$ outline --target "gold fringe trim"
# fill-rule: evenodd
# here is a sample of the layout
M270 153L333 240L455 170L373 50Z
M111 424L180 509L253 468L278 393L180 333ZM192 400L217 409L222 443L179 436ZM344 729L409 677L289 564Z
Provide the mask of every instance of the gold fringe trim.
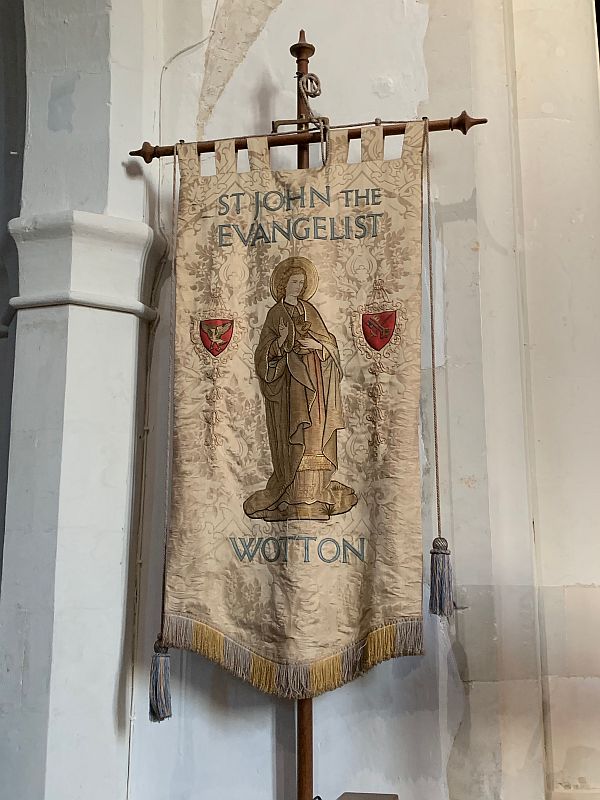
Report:
M207 658L218 663L223 663L224 655L224 637L221 633L202 624L195 624L192 633L192 645L190 649L196 652L204 654Z
M398 656L419 655L423 652L422 617L405 617L371 631L360 641L331 656L313 662L279 663L266 658L233 641L214 628L201 622L177 615L168 614L163 617L162 643L167 646L194 651L220 665L264 692L292 699L301 699L315 696L345 684L381 662Z
M340 655L337 655L318 661L310 665L310 684L314 695L317 695L336 687L343 685L345 681L343 680L342 659Z
M277 665L273 662L253 653L251 655L251 672L248 680L253 685L265 692L272 694L277 694L276 675Z
M366 640L364 658L365 669L368 669L377 664L393 657L395 652L397 631L395 626L389 625L370 632L367 636Z

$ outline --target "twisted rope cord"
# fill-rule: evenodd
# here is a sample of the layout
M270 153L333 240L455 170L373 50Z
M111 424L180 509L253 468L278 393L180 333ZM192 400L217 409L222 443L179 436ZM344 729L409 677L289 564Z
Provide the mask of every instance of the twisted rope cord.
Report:
M320 80L315 73L307 73L305 74L299 74L299 87L308 108L311 116L314 116L308 98L309 97L313 98L321 95L321 87Z
M322 119L317 116L310 105L309 97L314 98L321 95L321 87L320 80L316 74L312 73L303 74L297 72L299 90L308 110L309 115L307 122L314 125L320 132L320 141L321 157L323 165L326 165L328 159L329 145L329 130L325 125Z
M171 514L171 487L173 450L174 398L174 360L175 338L176 288L176 260L178 205L177 190L177 165L179 144L176 144L174 149L172 184L172 207L171 256L169 342L168 385L166 468L165 469L165 501L162 584L160 633L155 646L155 652L167 652L161 648L164 613L164 603L166 583L167 553Z
M433 422L434 456L434 474L436 501L436 523L437 537L442 539L440 485L438 420L437 403L437 380L436 375L435 340L434 285L432 237L432 214L430 164L429 119L424 117L424 139L425 163L427 223L429 296L429 309L431 337L431 369Z

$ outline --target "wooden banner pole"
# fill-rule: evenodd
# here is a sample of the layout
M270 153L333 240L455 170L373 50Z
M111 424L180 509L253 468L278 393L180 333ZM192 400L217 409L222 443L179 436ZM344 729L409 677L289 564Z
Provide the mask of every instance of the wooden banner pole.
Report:
M297 700L296 719L297 783L297 800L313 800L313 703L312 698Z
M315 53L315 46L306 42L304 30L300 30L298 42L290 47L290 53L295 57L297 66L297 120L304 118L309 119L310 115L310 111L305 97L300 88L300 82L301 76L309 74L309 58ZM305 169L309 167L309 143L303 143L297 145L297 164L298 168ZM308 130L308 120L307 123L298 123L297 128L299 133Z
M296 715L296 740L297 800L313 800L313 717L312 698L297 700ZM312 44L306 43L305 30L300 30L298 42L290 47L290 52L296 60L298 81L297 90L297 119L309 118L310 114L305 97L300 88L300 78L309 73L309 58L315 53L315 48ZM309 167L309 143L302 143L297 145L297 168L305 169ZM297 129L299 133L308 130L308 123L297 123Z
M321 130L316 129L278 133L271 133L266 136L269 148L283 146L300 146L321 142ZM473 126L487 123L487 119L471 117L466 111L462 111L457 117L451 117L443 119L433 119L429 121L429 132L452 131L459 131L466 135ZM354 123L336 127L346 127L349 141L360 138L362 126L372 124L382 124L384 137L404 134L406 127L407 121L389 122L377 120L358 124ZM148 164L156 158L170 157L174 155L175 145L154 145L145 141L140 149L129 151L130 156L140 157ZM198 154L214 152L216 139L196 142ZM236 137L234 141L236 151L247 149L247 137Z

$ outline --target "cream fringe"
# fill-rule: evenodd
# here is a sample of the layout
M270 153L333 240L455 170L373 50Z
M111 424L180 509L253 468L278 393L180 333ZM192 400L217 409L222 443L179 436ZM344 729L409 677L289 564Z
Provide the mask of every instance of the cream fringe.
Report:
M194 651L217 663L262 691L282 697L297 699L312 697L345 684L379 663L398 656L419 655L423 650L421 617L410 617L402 618L369 632L365 638L326 658L311 663L278 663L265 658L238 644L204 623L180 616L168 614L163 618L162 645Z

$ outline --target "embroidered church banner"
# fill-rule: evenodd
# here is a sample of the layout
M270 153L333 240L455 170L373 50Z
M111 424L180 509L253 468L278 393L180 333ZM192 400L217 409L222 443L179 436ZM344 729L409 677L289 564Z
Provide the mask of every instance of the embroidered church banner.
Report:
M347 164L347 130L331 131L327 166L317 169L272 172L266 137L248 140L250 171L238 173L233 140L216 143L216 175L202 176L195 144L179 145L180 192L176 254L172 494L166 565L162 644L199 652L260 689L283 697L309 697L341 685L383 660L422 652L422 565L418 420L420 385L422 167L424 122L408 124L401 159L384 161L382 127L364 127L361 132L362 160Z

